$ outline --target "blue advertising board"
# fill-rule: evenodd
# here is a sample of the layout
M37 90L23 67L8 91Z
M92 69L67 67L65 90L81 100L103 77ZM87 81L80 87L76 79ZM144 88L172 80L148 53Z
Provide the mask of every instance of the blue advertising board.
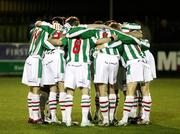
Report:
M24 63L26 58L27 58L28 50L29 46L28 43L0 43L0 74L6 74L4 75L13 74L15 75L22 74L23 70Z

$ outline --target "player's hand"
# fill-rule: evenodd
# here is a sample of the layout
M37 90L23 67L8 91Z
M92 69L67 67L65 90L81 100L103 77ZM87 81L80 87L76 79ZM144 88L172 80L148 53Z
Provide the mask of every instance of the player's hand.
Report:
M54 29L57 30L61 30L62 28L62 26L58 23L54 23L53 26Z
M99 50L103 49L104 47L103 43L102 45L98 45L95 47Z
M36 21L35 26L41 26L42 22L43 21Z
M117 40L117 35L113 35L110 37L113 37L113 41L116 40Z

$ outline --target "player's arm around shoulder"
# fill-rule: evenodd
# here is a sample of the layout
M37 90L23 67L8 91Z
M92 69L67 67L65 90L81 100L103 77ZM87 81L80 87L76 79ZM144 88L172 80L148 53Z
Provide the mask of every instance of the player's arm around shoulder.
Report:
M55 38L51 35L48 39L48 41L52 44L56 46L62 46L63 44L62 40L64 37L57 39Z
M96 41L96 45L100 45L105 43L109 43L109 42L117 40L117 35L111 35L111 37L109 37L101 38Z
M118 38L117 39L117 35L116 35L112 34L114 35L109 36L111 37L101 38L96 41L96 46L97 44L96 48L99 50L102 49L106 47L108 47L108 43L112 42L116 42Z

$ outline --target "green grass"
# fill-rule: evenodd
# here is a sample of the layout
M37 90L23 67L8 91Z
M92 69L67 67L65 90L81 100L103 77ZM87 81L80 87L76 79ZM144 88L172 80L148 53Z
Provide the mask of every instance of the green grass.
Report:
M94 126L96 127L83 128L76 126L68 128L63 126L45 125L35 125L27 124L27 120L28 116L26 97L28 92L28 88L21 84L21 77L0 77L0 134L74 134L78 133L87 134L117 134L115 133L124 134L153 134L151 133L158 134L180 134L180 79L173 79L167 78L154 80L151 84L151 93L153 101L151 116L151 120L152 124L148 126L132 125L125 127L102 127ZM75 102L76 102L73 109L73 120L80 122L81 118L80 99L80 94L79 90L76 91ZM117 117L119 120L122 116L123 97L120 92L120 103L117 115ZM92 88L92 109L92 113L94 113L94 92ZM60 114L58 116L60 119Z

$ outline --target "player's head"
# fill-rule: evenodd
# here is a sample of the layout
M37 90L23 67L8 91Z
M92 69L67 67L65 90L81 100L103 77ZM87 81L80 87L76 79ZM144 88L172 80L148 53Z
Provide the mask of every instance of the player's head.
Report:
M104 23L104 24L108 26L110 23L115 22L117 21L114 20L109 20Z
M57 23L62 24L60 25L64 25L64 21L62 17L56 16L51 19L52 23L52 24Z
M93 23L94 24L104 24L104 22L100 20L98 20Z
M130 23L124 22L121 27L122 32L127 33L134 31L138 31L141 32L141 26L138 24L134 23Z
M66 23L68 23L72 26L78 26L80 23L79 19L75 16L70 16L72 17L67 18L65 22Z
M121 24L116 22L111 22L108 26L119 31L121 30Z
M51 19L52 23L54 29L58 30L62 30L63 24L64 26L64 21L62 17L56 16Z
M141 26L135 23L124 23L121 28L121 31L125 33L133 36L139 39L141 39L143 36L141 29Z
M62 21L63 19L63 24L65 24L66 18L67 17L61 16Z

